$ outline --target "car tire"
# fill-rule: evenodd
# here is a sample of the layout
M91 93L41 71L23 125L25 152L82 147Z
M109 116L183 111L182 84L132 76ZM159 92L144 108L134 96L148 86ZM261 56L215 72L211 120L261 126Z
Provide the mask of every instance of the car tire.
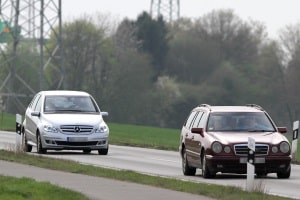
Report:
M291 166L289 166L288 170L284 172L277 172L277 177L280 179L286 179L290 177L291 171Z
M37 152L40 154L46 154L47 152L47 150L42 147L42 143L40 134L38 132L37 134Z
M22 150L25 152L31 152L32 150L32 145L28 145L27 140L26 134L24 133L22 133Z
M90 154L91 153L91 149L84 149L83 152L85 154Z
M202 177L205 178L213 178L217 175L215 173L211 173L206 162L206 153L204 153L201 160L202 166Z
M185 148L183 148L182 161L182 170L184 175L189 176L194 176L196 173L196 168L192 167L189 166L188 162Z
M107 155L108 153L108 147L105 149L99 149L98 152L99 155Z

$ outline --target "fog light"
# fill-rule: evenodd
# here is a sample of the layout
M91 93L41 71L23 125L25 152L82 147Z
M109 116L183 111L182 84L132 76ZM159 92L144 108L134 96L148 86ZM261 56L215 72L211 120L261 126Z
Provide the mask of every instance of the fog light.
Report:
M278 151L278 147L277 146L273 146L272 148L272 152L275 153L279 152Z
M224 150L226 154L227 153L230 153L231 151L231 150L229 146L225 146Z

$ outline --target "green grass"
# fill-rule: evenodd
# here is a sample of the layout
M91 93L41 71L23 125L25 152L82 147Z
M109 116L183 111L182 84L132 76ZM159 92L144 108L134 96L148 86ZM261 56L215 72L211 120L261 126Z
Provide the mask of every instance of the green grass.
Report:
M53 200L51 199L60 200L66 200L70 199L83 200L87 200L88 198L77 192L72 191L67 189L64 189L46 182L38 182L32 179L28 178L16 178L5 176L0 176L0 199L11 200L42 200L40 199L47 200Z
M259 199L270 200L274 200L289 199L286 198L275 196L265 194L262 192L264 188L258 188L257 192L247 192L240 189L236 187L215 185L211 184L198 183L167 178L159 177L136 173L137 172L122 170L122 171L103 168L87 165L83 165L77 162L66 160L56 159L33 155L22 153L16 153L8 151L0 150L0 159L15 162L56 170L64 171L73 173L77 173L89 175L99 177L109 178L123 181L127 181L142 184L184 192L190 193L198 195L202 195L222 200L239 200L241 199L246 200Z
M16 115L14 114L9 114L1 112L0 121L0 130L15 131L16 129Z
M125 145L136 146L148 148L153 148L178 151L180 130L174 129L158 128L154 127L140 126L120 124L111 123L109 124L110 132L110 144Z

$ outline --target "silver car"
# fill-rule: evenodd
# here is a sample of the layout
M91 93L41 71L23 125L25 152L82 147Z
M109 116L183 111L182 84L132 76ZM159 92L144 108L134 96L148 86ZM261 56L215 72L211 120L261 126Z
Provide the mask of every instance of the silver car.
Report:
M108 115L108 112L101 112L96 102L91 95L85 92L77 91L71 91L60 90L56 91L42 91L35 95L28 107L26 111L22 129L22 143L24 151L31 152L33 146L37 146L37 153L46 154L48 149L57 150L63 150L67 149L72 150L83 150L84 153L89 153L93 150L98 150L99 155L107 155L109 147L109 129L102 116Z

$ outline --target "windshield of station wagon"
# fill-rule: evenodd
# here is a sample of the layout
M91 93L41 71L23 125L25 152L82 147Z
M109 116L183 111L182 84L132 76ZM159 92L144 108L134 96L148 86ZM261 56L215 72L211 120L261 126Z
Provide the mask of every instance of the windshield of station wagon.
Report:
M44 108L44 112L93 112L99 112L97 108L92 100L89 96L56 96L52 95L54 96L46 96L45 99Z
M262 112L221 112L217 113L211 113L209 118L208 121L207 127L207 131L234 131L265 132L272 132L276 131L272 124L268 117Z

